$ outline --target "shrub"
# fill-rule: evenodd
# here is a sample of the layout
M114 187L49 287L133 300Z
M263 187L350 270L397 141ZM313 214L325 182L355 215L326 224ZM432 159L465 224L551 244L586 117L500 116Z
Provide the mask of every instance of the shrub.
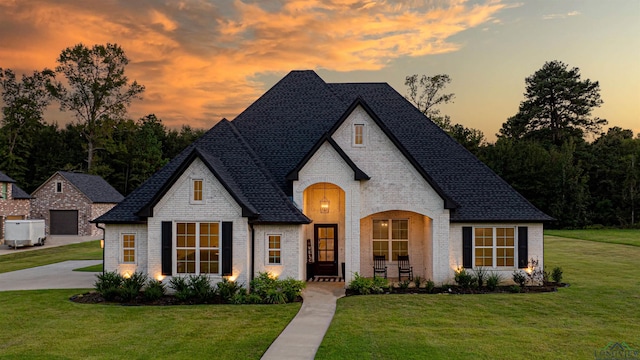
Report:
M151 279L148 283L143 294L145 300L149 301L153 301L157 300L161 298L165 295L165 285L160 281Z
M420 288L420 287L422 283L422 278L419 276L415 276L413 280L414 284L416 288Z
M435 287L435 283L431 280L430 279L426 281L425 286L426 289L428 293L432 293Z
M288 278L280 281L282 286L283 292L285 294L287 302L292 302L296 301L301 294L302 290L306 287L306 282L298 280L292 278Z
M388 280L382 277L374 277L372 280L371 291L372 293L379 294L384 293L389 287L389 285Z
M271 277L268 272L260 272L250 283L250 291L255 294L259 296L263 299L265 299L269 289L275 288L276 284L276 279Z
M551 277L552 278L554 282L559 283L562 281L563 275L563 271L561 267L554 267L552 272Z
M223 278L223 281L216 283L216 291L224 302L229 303L233 303L236 295L240 293L246 293L242 285L237 283L238 282L228 280L227 278Z
M515 270L513 273L512 277L514 282L522 288L525 286L526 280L527 279L523 271L519 270Z
M131 301L135 299L139 295L141 290L145 285L147 283L148 277L146 274L139 272L134 272L130 277L124 278L122 282L120 295L125 302Z
M458 268L455 272L455 276L454 279L456 283L457 284L463 288L468 288L472 286L474 281L474 279L472 275L466 272L466 269L462 268Z
M509 287L510 292L515 293L519 293L523 290L522 289L520 286L516 285L511 285L513 286Z
M267 272L262 272L250 282L251 290L250 294L258 297L261 303L270 303L277 304L295 301L300 294L302 290L306 285L305 281L300 281L290 278L283 280L279 280L275 277L271 277ZM250 295L249 300L253 303L256 298Z
M473 270L477 284L478 287L482 287L488 275L488 273L486 269L482 267L479 267Z
M200 275L190 275L188 279L189 285L190 297L194 300L199 303L207 302L211 300L216 294L215 288L212 286L210 281L207 275L202 274Z
M101 294L104 299L108 301L112 301L120 296L120 290L122 283L124 279L120 274L115 271L111 272L105 272L101 274L96 275L98 280L94 283L94 287L97 292Z
M399 282L398 287L403 290L404 290L408 289L410 284L410 280L406 279L408 280L406 280Z
M178 300L183 301L188 300L191 296L191 292L189 288L189 284L186 277L180 277L176 276L171 278L170 282L170 286L175 292L175 296Z
M287 298L285 293L282 290L282 288L270 288L272 289L268 289L266 294L264 298L263 298L265 303L272 304L283 304L287 302Z
M502 280L502 275L498 273L492 272L487 276L486 284L487 288L491 291L495 290Z
M356 272L354 274L354 278L349 285L349 289L355 292L356 294L365 295L373 293L383 293L387 289L389 285L387 279L380 277L376 277L372 279L366 278L361 276Z

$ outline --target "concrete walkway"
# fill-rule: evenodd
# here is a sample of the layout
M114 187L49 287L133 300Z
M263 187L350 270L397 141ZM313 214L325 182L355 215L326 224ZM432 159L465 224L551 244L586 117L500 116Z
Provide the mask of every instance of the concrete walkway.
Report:
M68 261L0 274L0 291L24 290L57 289L93 288L96 280L96 272L81 272L72 270L102 263L102 260L76 260L74 261Z
M102 238L99 236L83 236L61 235L48 235L44 245L40 246L30 246L18 247L17 249L11 248L5 244L0 244L0 255L10 254L18 252L31 251L35 251L48 248L66 245L100 239Z
M317 282L309 282L302 294L303 304L299 312L279 336L271 345L262 357L263 360L300 359L313 359L333 318L336 307L336 300L345 295L344 282L327 283Z

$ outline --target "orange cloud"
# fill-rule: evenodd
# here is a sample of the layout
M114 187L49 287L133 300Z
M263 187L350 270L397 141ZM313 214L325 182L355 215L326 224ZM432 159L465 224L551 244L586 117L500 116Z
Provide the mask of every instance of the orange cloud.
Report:
M462 0L448 1L418 1L303 0L247 2L236 0L224 2L181 2L176 4L141 3L133 1L95 2L90 8L74 1L35 1L23 2L0 0L0 60L0 66L23 72L55 66L55 60L62 49L81 42L87 45L110 42L122 45L131 61L127 71L129 77L146 86L144 100L133 105L129 113L134 118L153 112L171 127L186 123L206 128L223 117L233 118L264 91L263 85L252 80L257 74L284 73L293 69L322 68L335 71L378 70L399 57L445 53L458 50L461 46L447 40L453 35L481 24L494 22L494 15L507 6L500 1L489 0L479 3Z

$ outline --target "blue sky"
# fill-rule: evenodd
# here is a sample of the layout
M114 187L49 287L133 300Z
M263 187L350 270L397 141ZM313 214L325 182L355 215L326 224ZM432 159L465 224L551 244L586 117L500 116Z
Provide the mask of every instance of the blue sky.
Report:
M599 82L604 103L594 114L609 121L608 125L640 130L640 0L538 0L532 1L490 0L482 1L450 0L368 1L352 0L178 1L118 1L94 2L90 8L82 1L23 1L0 0L0 67L14 69L17 73L56 66L55 60L63 49L81 42L87 45L117 43L124 48L131 61L127 69L128 76L147 86L143 101L131 105L130 114L134 119L153 112L169 126L189 125L208 128L224 116L230 120L289 71L295 69L314 69L328 82L386 82L405 95L404 77L411 74L449 74L454 82L445 90L456 94L455 102L439 108L454 121L482 130L490 141L506 119L516 113L524 91L524 79L542 67L546 61L559 60L580 69L583 77ZM73 114L57 113L54 106L47 116L48 121L69 122Z

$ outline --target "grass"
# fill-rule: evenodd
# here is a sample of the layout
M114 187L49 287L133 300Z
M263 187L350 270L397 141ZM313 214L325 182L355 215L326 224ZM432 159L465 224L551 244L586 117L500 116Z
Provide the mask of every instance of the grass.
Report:
M89 266L82 268L75 269L72 271L85 272L102 272L103 270L103 265L101 262L100 264Z
M100 247L100 240L81 243L30 251L17 251L13 253L0 256L0 273L18 270L56 263L69 260L102 260L102 250Z
M601 229L597 230L545 230L545 235L549 235L559 237L569 238L601 242L636 246L640 247L640 229Z
M71 295L78 294L80 290L4 291L0 297L0 328L4 330L0 340L0 352L2 359L154 359L191 359L208 358L225 359L259 359L300 308L300 303L281 305L213 305L148 307L111 305L79 304L68 300Z
M545 236L545 259L548 270L558 265L564 269L564 280L572 285L555 293L468 295L385 295L348 297L339 300L336 315L318 351L316 359L520 359L579 359L594 358L594 352L611 342L625 342L636 349L640 348L640 292L640 279L637 275L640 248L608 243ZM609 242L615 241L615 233L607 235ZM627 236L623 230L621 237Z

